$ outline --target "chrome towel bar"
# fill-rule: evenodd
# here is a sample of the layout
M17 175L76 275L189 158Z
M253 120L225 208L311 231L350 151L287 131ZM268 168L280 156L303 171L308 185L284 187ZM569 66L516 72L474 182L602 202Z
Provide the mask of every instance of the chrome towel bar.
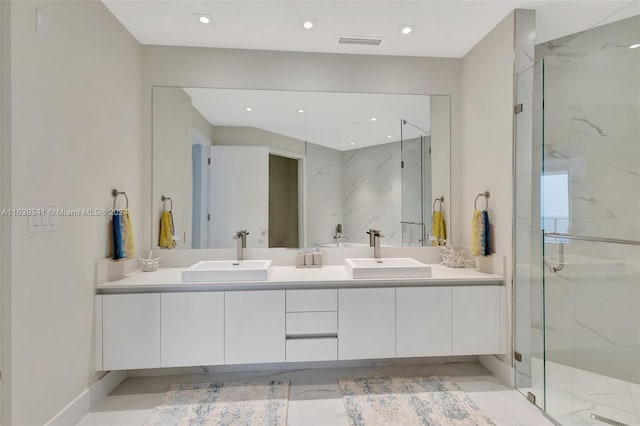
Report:
M636 245L640 245L640 241L636 240L631 240L608 238L588 236L581 236L569 234L561 233L554 233L543 233L544 237L557 238L562 238L570 240L575 240L595 242L610 243L617 244Z

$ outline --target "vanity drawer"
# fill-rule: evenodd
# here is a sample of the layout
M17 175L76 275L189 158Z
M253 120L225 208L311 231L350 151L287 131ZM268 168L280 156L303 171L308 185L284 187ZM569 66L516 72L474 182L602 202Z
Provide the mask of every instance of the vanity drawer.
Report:
M291 336L329 334L337 335L337 312L300 312L296 313L286 313L286 335Z
M337 289L319 289L315 290L286 290L286 312L308 312L331 311L337 311Z
M337 338L332 337L326 338L318 338L286 339L286 362L292 362L317 361L326 361L337 360Z

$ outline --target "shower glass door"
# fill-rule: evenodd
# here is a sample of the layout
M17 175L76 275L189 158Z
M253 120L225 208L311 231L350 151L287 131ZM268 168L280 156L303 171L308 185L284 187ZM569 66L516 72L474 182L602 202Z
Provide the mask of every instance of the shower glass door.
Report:
M629 48L640 43L640 1L635 1L618 15L584 32L535 47L536 55L545 59L518 76L516 97L524 113L515 116L515 161L514 347L515 387L560 425L640 425L640 48Z
M628 48L640 41L640 15L590 29L557 46L544 62L544 149L541 199L545 265L544 272L546 412L562 425L640 424L640 126L640 49ZM634 7L638 13L640 8L637 1Z
M521 113L516 114L515 123L515 159L516 163L515 184L516 189L514 203L515 215L514 298L515 307L514 314L515 387L540 408L544 410L544 333L542 263L542 245L540 219L540 197L535 195L540 193L540 177L542 166L542 119L543 63L539 62L532 67L520 73L516 80L516 104L522 106Z
M431 200L431 172L431 149L430 136L428 132L404 120L401 120L401 165L402 209L401 213L402 235L402 246L422 246L431 244L428 239L431 226L431 205L424 200Z

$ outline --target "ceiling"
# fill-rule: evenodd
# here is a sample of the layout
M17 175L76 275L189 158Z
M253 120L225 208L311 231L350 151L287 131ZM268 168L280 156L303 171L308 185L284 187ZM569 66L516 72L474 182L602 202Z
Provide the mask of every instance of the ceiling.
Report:
M192 105L214 126L241 126L254 127L343 151L400 140L400 120L404 119L421 129L430 129L430 97L425 95L399 95L356 93L256 90L191 88L185 90L192 99ZM420 133L409 126L403 126L403 138L415 138ZM245 111L248 106L252 111ZM298 113L301 108L304 112Z
M102 1L141 44L316 52L441 57L462 57L514 8L536 9L537 44L592 27L623 7L630 4L630 0L570 1L557 0L517 1L510 0L488 1L398 1L381 1L371 0L349 1L299 0L289 1L264 1L117 0ZM383 39L379 46L342 45L337 43L338 36L371 37ZM194 13L210 14L214 22L207 25L200 24ZM303 20L313 20L316 24L312 30L303 30ZM402 35L400 31L402 25L414 26L410 35ZM635 13L627 11L626 16Z

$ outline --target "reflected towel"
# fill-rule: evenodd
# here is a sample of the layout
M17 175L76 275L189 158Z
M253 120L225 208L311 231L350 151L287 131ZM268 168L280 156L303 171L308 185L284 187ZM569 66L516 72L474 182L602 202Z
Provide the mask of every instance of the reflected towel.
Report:
M162 214L160 223L160 227L159 246L166 248L172 248L176 245L174 239L173 241L174 227L173 220L171 212L165 210Z
M431 244L435 246L440 245L445 245L446 235L446 230L444 222L444 218L441 211L434 211L432 217L432 226L431 233L436 239Z
M123 233L122 233L124 252L125 257L130 258L134 257L135 252L132 225L128 209L121 210L122 218L122 227Z
M122 210L116 210L112 215L111 219L112 229L112 256L115 260L119 259L123 259L125 257L124 246L123 234L122 217Z
M477 256L484 255L484 243L486 239L485 234L485 225L483 215L481 211L475 210L473 214L472 223L471 248L471 256Z

